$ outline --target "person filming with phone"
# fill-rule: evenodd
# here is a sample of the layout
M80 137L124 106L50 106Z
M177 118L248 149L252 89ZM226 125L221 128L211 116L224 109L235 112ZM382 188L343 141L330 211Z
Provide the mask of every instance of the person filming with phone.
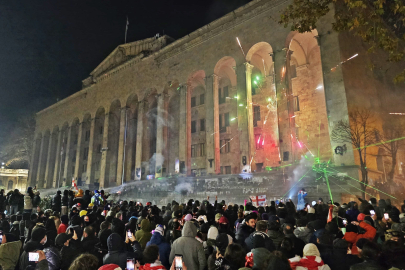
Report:
M12 234L4 234L0 230L0 265L2 269L14 269L16 266L18 262L19 257L22 244L17 237L16 237Z

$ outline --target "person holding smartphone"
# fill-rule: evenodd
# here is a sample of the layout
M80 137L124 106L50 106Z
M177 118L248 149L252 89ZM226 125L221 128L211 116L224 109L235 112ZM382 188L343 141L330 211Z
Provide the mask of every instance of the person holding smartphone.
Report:
M0 244L0 265L2 269L14 269L16 266L18 262L20 254L20 251L22 244L20 240L12 234L4 234L0 230Z

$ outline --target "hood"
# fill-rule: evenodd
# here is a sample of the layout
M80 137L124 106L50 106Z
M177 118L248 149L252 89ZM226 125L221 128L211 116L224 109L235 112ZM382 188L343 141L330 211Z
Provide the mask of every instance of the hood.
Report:
M182 232L182 236L186 237L190 237L195 238L197 234L197 228L192 221L187 221L184 226Z
M120 252L125 250L125 244L121 237L116 233L112 233L108 238L107 240L108 250L109 252L118 251Z
M90 195L90 191L88 190L86 190L85 193L85 195Z
M24 250L24 251L28 252L32 252L36 250L41 250L43 249L43 245L42 245L38 242L30 240L31 241L29 241L25 244L23 248Z
M141 228L144 232L145 231L149 232L150 230L149 231L150 227L150 221L147 219L143 219L141 222Z
M103 247L107 247L107 244L108 238L112 233L113 232L109 229L108 229L101 231L99 235L99 239L101 244Z
M154 245L158 245L162 243L163 241L163 236L158 232L154 232L154 233L151 238L149 244Z
M75 197L82 197L83 195L83 191L84 190L80 189L79 190Z
M307 244L306 244L303 250L303 255L306 256L318 256L319 258L320 254L320 253L316 245L311 243Z
M207 239L211 239L215 240L217 237L219 233L217 228L213 226L209 228L207 236Z
M382 208L386 208L387 205L384 199L380 199L378 202L378 206Z

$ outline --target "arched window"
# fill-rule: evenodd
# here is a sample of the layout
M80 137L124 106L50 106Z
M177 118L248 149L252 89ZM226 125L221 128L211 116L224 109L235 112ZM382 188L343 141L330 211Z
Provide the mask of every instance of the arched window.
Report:
M13 181L11 180L9 180L8 185L7 189L8 188L10 190L14 189L13 188Z

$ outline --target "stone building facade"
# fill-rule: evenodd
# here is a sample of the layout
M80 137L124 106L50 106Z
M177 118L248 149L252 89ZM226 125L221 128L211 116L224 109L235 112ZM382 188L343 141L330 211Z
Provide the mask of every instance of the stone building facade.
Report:
M44 189L70 183L73 178L80 183L101 188L113 187L132 181L176 175L197 176L259 172L295 163L306 153L313 154L320 161L330 162L342 166L358 165L354 150L349 149L344 155L336 155L334 150L339 144L330 140L331 130L339 120L348 120L349 109L355 106L372 108L382 115L388 108L393 109L404 101L404 95L399 93L402 86L393 85L372 72L363 72L370 59L361 43L352 37L332 31L333 11L322 19L317 30L302 34L290 31L277 23L278 16L289 2L284 0L255 0L178 40L166 36L151 38L118 46L83 82L82 90L37 113L37 122L29 182ZM393 94L383 100L379 99L376 85ZM357 57L346 63L342 62L356 53Z
M28 171L29 170L23 169L0 169L0 186L1 188L7 190L5 191L17 189L24 191L27 189Z

